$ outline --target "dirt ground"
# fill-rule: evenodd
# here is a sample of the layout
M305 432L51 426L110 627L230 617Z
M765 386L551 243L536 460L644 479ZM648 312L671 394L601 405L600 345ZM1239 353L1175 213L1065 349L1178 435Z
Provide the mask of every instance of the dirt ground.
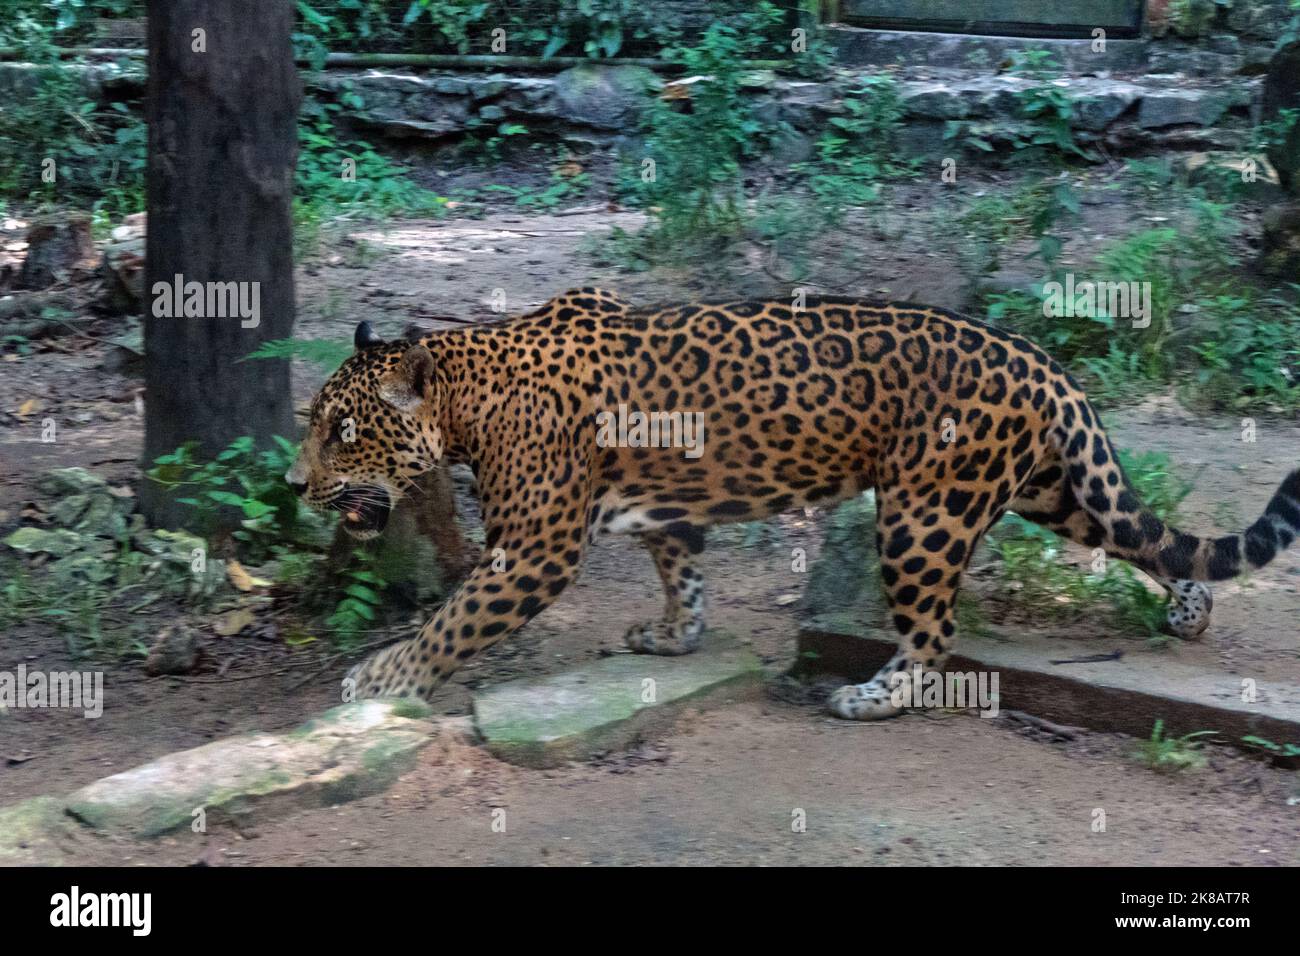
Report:
M1158 775L1129 758L1134 741L1089 733L1067 744L1051 744L1002 721L914 715L870 727L833 721L813 702L769 695L683 718L672 733L629 754L551 771L514 769L467 745L436 743L390 793L334 809L309 812L247 832L225 827L141 846L83 837L74 854L86 862L253 864L513 863L1172 864L1271 865L1300 862L1300 807L1288 805L1297 776L1222 750L1208 769L1179 776ZM632 213L530 216L498 211L484 218L353 229L300 271L298 336L346 339L362 317L387 336L442 313L490 319L494 290L503 289L508 312L522 311L573 285L607 284L635 302L738 293L787 295L789 287L758 257L718 279L669 270L628 274L591 259L592 239L614 224L633 230L641 220ZM187 678L146 678L136 657L106 664L107 705L102 719L89 721L56 710L0 713L0 804L72 788L166 753L244 731L288 728L337 701L338 680L352 660L318 644L295 649L273 640L209 636L203 668ZM0 362L0 529L14 525L36 475L52 467L80 464L118 484L138 479L140 380L100 368L109 346L70 335L34 353ZM466 714L477 684L554 671L616 649L627 626L657 616L662 598L648 557L628 539L607 538L593 550L579 582L525 631L462 670L433 702L438 714ZM1257 443L1243 444L1236 418L1195 418L1162 399L1106 416L1119 445L1164 451L1197 486L1183 508L1190 531L1236 530L1255 518L1300 448L1297 423L1260 420ZM714 531L705 563L713 625L748 639L774 676L792 662L796 623L791 607L805 576L790 572L791 548L819 552L821 515L793 514L761 530L730 528ZM1205 641L1148 653L1151 667L1165 654L1217 661L1232 670L1300 684L1300 560L1293 551L1243 585L1229 582L1216 590L1215 623ZM921 230L895 226L860 252L867 274L838 276L834 292L898 296L958 307L966 294L960 274ZM74 665L68 646L45 625L24 622L0 639L0 670L36 661L50 669ZM295 363L295 397L305 403L321 379L317 369ZM902 205L918 223L941 216L920 191ZM39 421L53 415L64 429L58 443L39 442ZM1117 636L1078 620L1070 633L1094 633L1105 651ZM490 829L492 808L507 809L506 833ZM792 832L792 812L806 810L807 832ZM1106 810L1107 832L1091 832L1096 808Z

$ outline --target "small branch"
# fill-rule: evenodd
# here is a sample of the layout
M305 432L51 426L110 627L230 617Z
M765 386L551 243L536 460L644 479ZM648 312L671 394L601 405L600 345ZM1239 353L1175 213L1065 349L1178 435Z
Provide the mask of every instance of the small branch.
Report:
M1014 721L1028 725L1058 738L1073 740L1079 735L1086 732L1084 728L1061 725L1017 710L1002 710L1001 713Z

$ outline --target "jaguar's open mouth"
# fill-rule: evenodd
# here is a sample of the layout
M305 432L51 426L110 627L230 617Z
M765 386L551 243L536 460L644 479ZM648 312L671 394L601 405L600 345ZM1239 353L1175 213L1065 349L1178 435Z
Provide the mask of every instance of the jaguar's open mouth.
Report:
M386 526L391 510L388 495L384 489L374 486L358 486L347 489L334 499L329 507L341 513L343 528L355 536L368 537L382 532Z

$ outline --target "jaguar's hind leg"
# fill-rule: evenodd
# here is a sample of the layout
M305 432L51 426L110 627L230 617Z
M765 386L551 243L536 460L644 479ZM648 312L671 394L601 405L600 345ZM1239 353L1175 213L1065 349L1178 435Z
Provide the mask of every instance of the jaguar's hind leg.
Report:
M692 652L698 647L704 628L704 599L703 578L692 559L703 551L704 543L703 529L694 525L674 524L662 530L640 535L655 563L665 592L666 604L663 619L631 628L625 636L625 643L635 652L662 655L679 655Z
M956 637L955 606L962 574L981 535L994 516L988 508L988 494L981 501L972 495L966 503L966 513L953 514L936 511L917 520L896 504L881 500L877 521L877 547L880 554L882 578L900 644L890 661L867 683L843 686L833 693L829 702L832 713L846 719L873 720L894 716L905 708L900 673L912 680L916 674L942 670Z

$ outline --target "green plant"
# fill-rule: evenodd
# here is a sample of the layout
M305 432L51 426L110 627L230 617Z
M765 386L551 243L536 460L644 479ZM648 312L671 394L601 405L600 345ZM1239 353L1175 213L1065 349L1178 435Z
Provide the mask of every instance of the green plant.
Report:
M513 199L518 206L525 209L540 211L548 211L580 197L589 188L591 180L588 173L581 171L569 173L562 166L552 170L549 184L540 188L532 188L499 184L493 184L483 187L483 191L503 194Z
M233 509L239 515L239 528L231 533L245 559L256 562L266 559L280 546L318 546L326 530L322 519L304 506L282 478L296 455L296 445L276 435L271 447L258 449L250 436L238 438L209 462L196 459L194 442L158 457L146 477L170 489L188 492L175 500L194 509L198 528L206 535L218 529L226 509Z
M849 92L843 100L844 115L832 117L816 145L816 162L798 165L795 171L807 174L809 188L817 200L816 207L827 225L839 225L849 207L873 205L881 197L881 179L912 174L915 165L897 160L896 138L904 112L895 79L888 75L865 76L860 87Z
M1206 766L1207 760L1201 748L1205 742L1199 738L1216 735L1218 731L1198 731L1176 738L1165 736L1163 720L1156 720L1151 737L1141 743L1134 753L1135 757L1154 770L1165 772L1176 772L1189 769L1199 769Z
M647 160L633 189L655 218L642 236L643 247L650 258L676 259L715 250L740 236L747 219L740 177L741 159L758 154L767 133L741 92L742 63L760 41L742 31L743 23L735 25L713 22L696 45L674 49L669 56L682 63L687 76L701 78L687 88L688 100L652 98L645 113ZM781 19L781 11L765 1L746 22L771 22Z
M1158 634L1164 617L1163 598L1150 591L1128 566L1116 561L1108 561L1100 573L1085 573L1063 560L1063 541L1050 531L1012 514L1005 517L989 537L990 547L999 560L998 579L1001 598L1010 604L1042 616L1062 618L1076 615L1083 611L1094 611L1108 616L1116 626L1151 638Z
M1276 758L1291 759L1300 758L1300 745L1291 742L1280 744L1273 741L1253 735L1248 735L1241 738L1242 742L1252 747L1263 751Z
M1118 459L1126 477L1139 498L1153 514L1165 522L1176 523L1179 515L1179 507L1194 487L1196 481L1180 478L1174 474L1169 457L1160 451L1134 452L1127 449L1118 449Z
M475 116L468 125L468 133L461 145L463 151L472 156L477 154L483 162L494 165L501 162L511 146L525 142L530 131L523 124L507 121L503 121L492 127L492 132L485 137L481 136L479 131L490 124Z
M1049 82L1040 82L1056 71L1052 52L1043 50L1027 50L1013 53L1010 73L1015 77L1036 81L1011 92L1015 101L1014 122L1001 121L950 120L945 125L944 137L981 152L994 152L998 141L1010 147L1016 161L1026 163L1075 159L1091 160L1095 158L1074 136L1075 101L1066 90Z
M332 118L345 107L364 109L364 100L355 92L345 91L337 103L308 100L303 103L299 125L300 149L296 173L296 190L301 201L320 219L341 211L361 212L373 215L439 215L445 212L447 199L419 186L406 176L406 171L378 153L365 141L342 142Z
M1261 406L1288 412L1300 407L1300 309L1279 295L1256 295L1244 289L1235 293L1226 292L1200 298L1195 302L1197 338L1189 347L1199 360L1189 392L1192 398L1238 410Z
M249 359L284 359L301 358L314 364L327 374L335 371L352 352L352 344L340 341L317 339L290 339L265 340L256 350L244 358Z
M1079 215L1079 203L1070 180L1063 174L1048 177L1030 178L1008 196L994 194L975 199L959 218L966 240L960 251L964 271L971 276L988 275L1000 267L1003 248L1013 240L1032 239L1038 243L1037 254L1049 271L1054 271L1060 256L1063 243L1057 232L1058 225Z
M0 195L46 204L83 203L95 212L112 216L138 211L144 207L145 129L142 121L120 101L102 109L88 95L77 73L64 68L50 33L36 21L26 16L18 18L8 38L23 60L34 65L31 73L20 81L23 86L0 113Z
M352 561L340 570L336 588L341 591L341 597L325 621L326 625L331 631L338 646L346 648L356 644L360 635L375 623L385 601L384 594L387 584L374 570L372 553L359 549L353 552Z
M1168 20L1175 32L1184 37L1199 37L1208 33L1217 13L1219 3L1215 0L1171 0L1169 7Z

